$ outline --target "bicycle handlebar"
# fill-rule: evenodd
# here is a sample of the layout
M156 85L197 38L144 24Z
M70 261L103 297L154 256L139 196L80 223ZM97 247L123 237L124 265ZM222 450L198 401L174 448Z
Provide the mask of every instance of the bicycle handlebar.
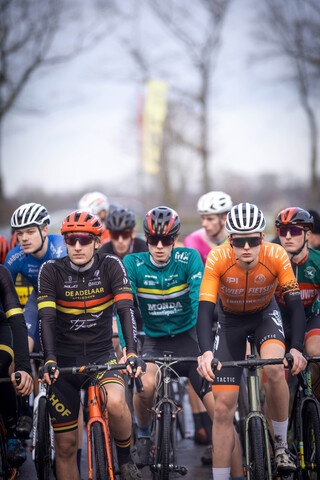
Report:
M159 362L160 363L166 363L168 364L180 362L198 362L198 357L190 356L183 357L179 357L168 355L164 355L166 356L148 356L144 357L143 355L142 359L146 362L153 363Z
M21 382L21 374L19 372L15 372L15 379L18 386ZM10 383L11 381L11 377L4 377L0 378L0 383Z

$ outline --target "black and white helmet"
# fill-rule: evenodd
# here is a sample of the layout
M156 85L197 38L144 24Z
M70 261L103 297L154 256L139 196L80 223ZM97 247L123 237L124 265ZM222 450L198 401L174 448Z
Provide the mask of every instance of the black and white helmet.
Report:
M198 201L197 206L197 210L200 215L221 214L229 212L233 205L232 199L229 195L224 192L220 191L211 191L201 196Z
M13 229L17 229L26 227L34 225L39 226L50 223L50 217L46 208L40 204L34 203L28 203L22 205L15 210L11 218L11 226Z
M262 212L256 205L248 203L240 203L232 208L227 217L225 227L229 235L230 234L239 234L260 233L264 231L266 224L264 217Z

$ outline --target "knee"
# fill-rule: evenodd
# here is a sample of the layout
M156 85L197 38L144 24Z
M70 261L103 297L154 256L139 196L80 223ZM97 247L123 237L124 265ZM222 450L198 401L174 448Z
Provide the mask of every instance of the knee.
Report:
M270 385L280 383L278 382L285 381L285 377L284 368L282 365L269 365L264 367L264 371L267 378L267 380Z
M219 423L232 423L234 415L235 409L236 408L231 405L227 401L222 398L223 399L216 399L214 409L214 421L216 424Z
M66 435L62 433L63 434L56 434L55 437L55 448L57 455L61 458L65 458L67 459L74 455L77 450L78 439L77 438L77 434L73 435L69 435L69 434Z

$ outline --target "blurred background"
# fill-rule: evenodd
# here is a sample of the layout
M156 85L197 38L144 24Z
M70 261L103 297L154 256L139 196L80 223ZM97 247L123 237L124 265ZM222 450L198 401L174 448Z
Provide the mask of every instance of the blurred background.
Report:
M63 217L77 206L78 201L85 192L98 190L106 194L110 202L133 209L140 220L149 209L160 204L171 206L179 212L183 226L181 239L200 225L196 204L199 196L211 190L224 190L232 196L234 203L247 201L258 204L267 215L268 232L272 237L274 217L279 210L288 206L320 209L318 181L319 174L320 22L320 5L318 0L148 0L0 0L0 46L1 50L0 99L0 234L10 235L9 223L12 212L22 203L34 201L45 205L53 216L52 233L58 232Z

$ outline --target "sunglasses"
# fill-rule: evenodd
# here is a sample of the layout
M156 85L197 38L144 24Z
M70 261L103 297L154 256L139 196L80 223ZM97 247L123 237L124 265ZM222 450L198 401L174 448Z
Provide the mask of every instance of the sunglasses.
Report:
M148 244L153 246L157 246L160 241L164 247L168 246L173 245L174 241L174 237L170 236L148 236L147 238L147 242Z
M91 244L93 242L94 238L92 235L84 234L75 234L71 235L65 236L65 241L68 245L75 246L77 242L78 240L80 244L82 246L83 246Z
M306 230L303 228L301 228L297 226L287 225L286 226L282 226L278 228L279 236L284 237L286 237L287 233L290 233L291 237L301 236L300 235Z
M130 231L113 231L115 232L110 232L110 235L111 239L116 240L118 240L120 236L124 239L127 239L131 237L132 236L132 232Z
M249 246L250 247L255 247L261 245L262 241L262 238L260 237L239 237L235 238L231 238L233 247L242 248L244 247L247 242Z

